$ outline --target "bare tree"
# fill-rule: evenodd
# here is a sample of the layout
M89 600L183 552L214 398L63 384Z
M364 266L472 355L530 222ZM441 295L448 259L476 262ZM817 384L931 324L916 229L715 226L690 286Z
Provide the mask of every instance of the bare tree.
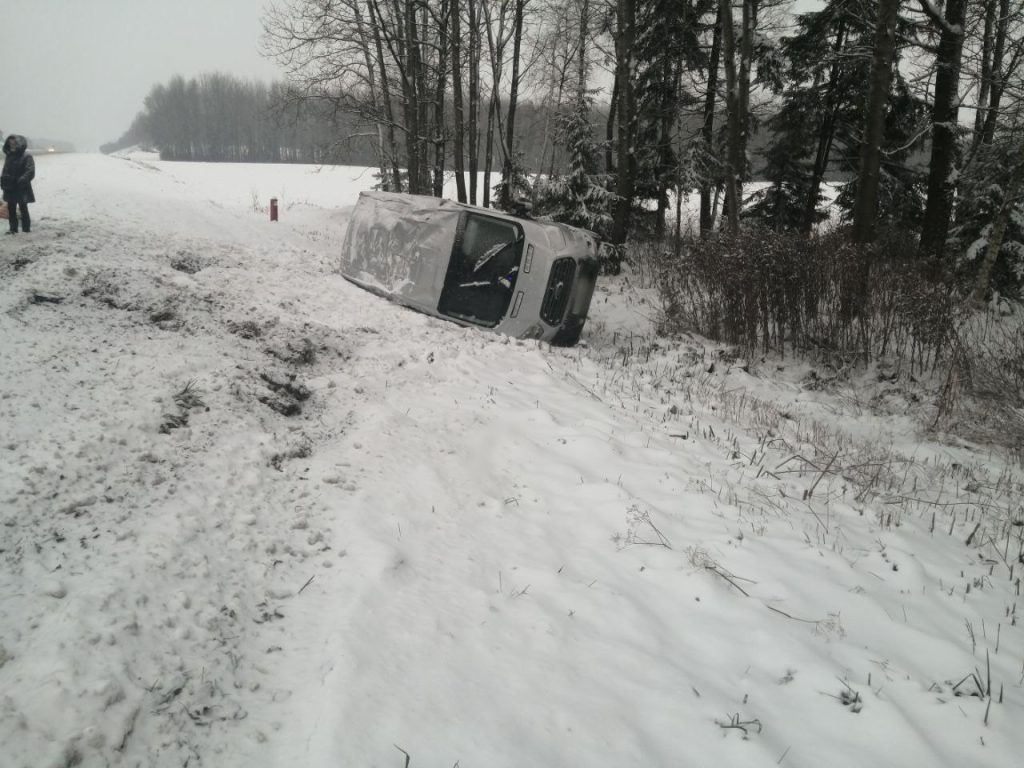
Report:
M469 203L477 205L478 170L479 162L479 128L480 106L480 68L482 53L482 43L481 28L483 20L480 10L480 3L484 0L466 0L468 17L469 33L469 122L468 126L469 142Z

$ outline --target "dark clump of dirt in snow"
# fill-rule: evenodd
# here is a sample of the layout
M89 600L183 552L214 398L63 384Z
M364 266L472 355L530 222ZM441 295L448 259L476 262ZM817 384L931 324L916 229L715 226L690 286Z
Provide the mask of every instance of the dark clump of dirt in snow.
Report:
M195 254L187 251L179 250L175 256L171 260L170 264L173 269L191 275L197 274L206 266L200 258Z
M247 340L258 339L263 335L263 328L258 322L251 320L244 320L242 321L229 321L227 326L229 331L233 334Z
M302 412L303 405L310 397L312 393L305 385L298 381L295 374L282 374L274 372L261 372L259 377L268 393L256 395L257 400L273 410L284 416L296 416Z

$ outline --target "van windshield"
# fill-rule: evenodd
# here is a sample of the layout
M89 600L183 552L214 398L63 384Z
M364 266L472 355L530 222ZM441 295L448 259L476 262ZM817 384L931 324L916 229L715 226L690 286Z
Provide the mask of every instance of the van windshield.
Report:
M518 225L498 218L466 212L460 221L437 311L446 315L488 327L494 326L504 317L509 305L518 274L522 253L523 233Z

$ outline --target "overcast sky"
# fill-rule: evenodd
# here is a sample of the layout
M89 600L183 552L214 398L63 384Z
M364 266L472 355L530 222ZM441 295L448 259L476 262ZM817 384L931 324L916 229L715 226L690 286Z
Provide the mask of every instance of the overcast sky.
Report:
M266 0L18 0L0 0L4 11L0 20L0 131L73 142L78 150L92 150L119 137L128 127L151 87L179 73L187 78L214 69L244 78L270 81L280 76L275 65L259 55L260 19Z
M270 81L281 77L275 65L259 55L260 19L267 0L18 0L3 0L3 18L0 23L0 131L42 139L70 141L80 150L92 150L121 136L143 105L144 97L153 86L179 74L187 78L209 71L221 71L247 79ZM819 4L821 0L796 0L802 10Z

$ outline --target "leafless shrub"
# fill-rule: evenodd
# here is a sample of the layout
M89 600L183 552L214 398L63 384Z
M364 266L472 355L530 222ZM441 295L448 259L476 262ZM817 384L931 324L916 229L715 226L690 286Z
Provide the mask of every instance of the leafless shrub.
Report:
M655 240L644 240L629 244L625 262L630 266L630 274L638 288L654 288L658 286L659 280L659 274L664 265L671 257L670 250L666 243Z
M962 323L957 331L942 388L936 402L936 415L932 426L976 441L1004 446L1019 461L1024 460L1024 318L1018 315L1002 316L979 314Z
M202 398L201 392L196 386L196 380L189 380L183 388L173 395L173 400L178 407L184 410L189 410L193 408L205 407L205 403Z
M693 331L739 347L748 357L769 352L805 354L840 366L887 357L905 365L909 374L930 369L947 356L955 325L958 302L953 292L916 257L916 246L909 237L891 233L872 246L854 246L842 232L831 232L812 237L747 230L735 235L721 235L692 243L679 260L664 253L658 280L663 306L662 331L670 333Z

